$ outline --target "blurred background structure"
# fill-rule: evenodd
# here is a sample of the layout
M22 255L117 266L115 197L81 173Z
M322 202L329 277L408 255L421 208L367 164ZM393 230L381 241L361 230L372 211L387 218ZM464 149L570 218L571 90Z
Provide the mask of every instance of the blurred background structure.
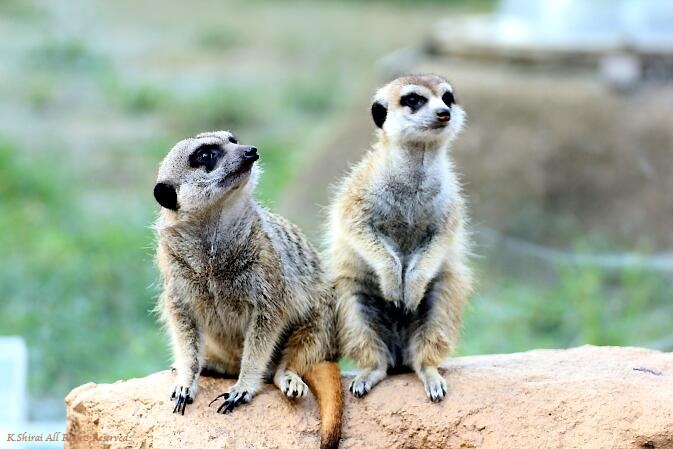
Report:
M257 194L263 203L293 219L319 244L322 207L327 203L329 188L368 147L375 131L367 108L377 86L405 71L434 71L452 79L470 122L453 151L472 205L479 288L467 313L459 354L510 352L542 347L567 347L583 344L634 345L673 350L673 11L668 1L474 1L271 1L213 0L137 2L6 0L0 3L0 287L0 335L22 336L29 352L27 416L33 420L64 419L62 397L76 385L144 375L170 366L166 339L151 310L158 292L151 226L158 209L151 194L158 164L175 141L203 130L232 129L244 142L259 146L265 171Z

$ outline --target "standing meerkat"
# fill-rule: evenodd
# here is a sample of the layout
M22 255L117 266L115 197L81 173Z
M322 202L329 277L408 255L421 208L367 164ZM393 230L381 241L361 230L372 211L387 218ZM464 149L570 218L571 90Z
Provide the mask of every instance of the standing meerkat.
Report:
M340 373L335 361L336 345L333 289L325 275L316 251L293 224L259 206L251 196L261 171L255 161L259 158L256 147L240 145L231 132L219 131L202 134L179 142L173 147L160 166L154 196L162 208L155 227L158 236L157 259L163 282L163 288L158 307L172 339L176 374L176 383L170 395L176 401L173 412L183 413L197 393L199 376L202 369L238 376L237 382L227 391L213 400L224 399L217 411L225 414L241 403L249 402L266 379L271 379L284 394L291 398L305 396L308 389L303 376L318 400L321 413L321 449L338 448L342 408Z
M401 76L376 92L371 112L378 129L378 141L343 181L329 210L328 249L330 267L336 284L338 336L342 354L355 360L360 371L351 382L350 391L355 397L362 397L387 375L388 369L412 368L423 383L426 394L434 402L442 400L446 394L446 382L438 371L439 364L448 357L455 347L460 325L461 311L471 290L472 280L468 264L469 240L465 229L466 219L465 202L448 152L450 144L463 127L465 112L456 102L451 84L439 75Z

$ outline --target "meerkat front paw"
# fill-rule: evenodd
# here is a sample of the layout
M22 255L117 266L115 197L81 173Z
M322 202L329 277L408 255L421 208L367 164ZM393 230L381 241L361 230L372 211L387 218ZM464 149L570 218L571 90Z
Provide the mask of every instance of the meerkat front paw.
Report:
M396 307L401 307L403 299L403 294L401 278L396 278L398 277L391 275L382 276L380 279L380 287L382 295L385 299L394 303Z
M429 279L420 275L416 271L411 271L406 276L404 292L404 302L405 308L409 311L415 311L423 298L428 285Z
M364 396L378 383L386 376L386 371L378 369L376 370L364 370L357 374L349 386L349 390L356 398L360 398Z
M444 399L447 393L447 385L445 380L439 373L436 372L432 373L427 373L423 379L425 392L429 399L433 402L439 402Z
M169 400L175 400L175 404L174 408L173 413L179 413L184 416L185 409L187 404L193 403L193 399L196 393L195 389L190 391L190 387L186 387L178 384L173 389Z
M280 376L277 382L278 388L288 397L290 398L305 397L308 391L308 386L304 382L299 375L291 371L284 371Z
M225 393L221 394L212 400L209 404L209 406L222 397L224 401L217 410L217 413L225 414L230 412L237 406L241 404L250 402L254 393L253 391L243 388L237 382Z

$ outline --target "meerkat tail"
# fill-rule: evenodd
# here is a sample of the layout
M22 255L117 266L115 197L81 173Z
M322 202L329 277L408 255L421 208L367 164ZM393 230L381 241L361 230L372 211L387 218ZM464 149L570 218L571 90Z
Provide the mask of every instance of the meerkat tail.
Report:
M321 449L337 449L340 441L342 420L343 404L340 371L338 365L333 362L320 362L304 376L309 387L316 397L320 408L321 428Z

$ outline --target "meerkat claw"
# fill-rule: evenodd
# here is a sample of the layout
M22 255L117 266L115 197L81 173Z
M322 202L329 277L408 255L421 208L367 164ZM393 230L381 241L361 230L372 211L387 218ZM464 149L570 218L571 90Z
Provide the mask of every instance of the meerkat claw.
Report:
M211 405L219 399L223 397L224 401L217 409L217 413L225 414L230 412L237 406L243 403L247 403L251 400L252 396L247 390L239 390L235 387L232 387L229 391L218 396L210 402L209 406Z
M189 392L189 388L176 387L173 392L171 396L171 400L175 399L176 403L174 408L173 413L178 413L184 415L185 410L187 405L193 403L193 400Z
M217 413L226 414L232 411L237 406L250 400L246 398L250 395L245 391L232 395L221 396L225 399L222 405L217 409Z
M220 398L224 398L225 400L225 402L228 398L229 394L227 393L222 393L213 399L208 405L208 407L209 407Z
M362 379L354 379L351 383L349 390L356 398L362 398L370 391L371 387L369 383Z
M432 402L439 402L443 400L447 393L447 388L446 381L441 377L437 376L437 378L428 379L425 384L425 390L428 397Z

